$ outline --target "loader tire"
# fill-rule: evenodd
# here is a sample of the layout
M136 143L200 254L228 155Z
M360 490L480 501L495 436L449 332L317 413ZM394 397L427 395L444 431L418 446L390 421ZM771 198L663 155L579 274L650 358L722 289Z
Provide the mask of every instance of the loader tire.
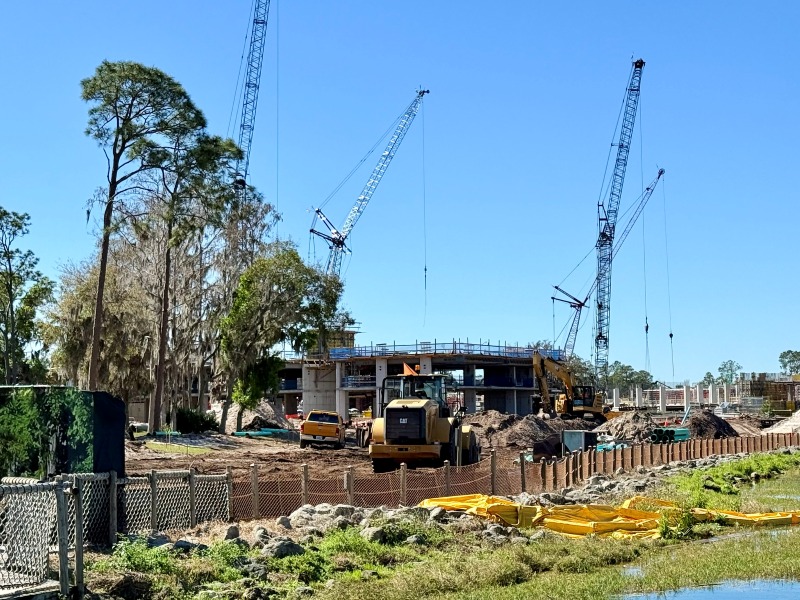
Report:
M299 445L300 448L303 449L307 447L308 442L305 440L300 440Z
M372 459L372 467L373 473L385 473L393 471L396 467L393 461L386 459Z

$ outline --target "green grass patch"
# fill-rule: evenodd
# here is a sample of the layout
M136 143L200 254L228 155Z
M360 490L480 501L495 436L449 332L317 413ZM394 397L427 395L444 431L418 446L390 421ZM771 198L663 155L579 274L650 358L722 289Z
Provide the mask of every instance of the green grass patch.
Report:
M742 511L745 492L753 488L753 474L756 473L759 481L756 488L763 485L777 475L797 469L800 465L800 454L791 454L771 453L769 454L754 454L744 458L707 469L695 470L688 474L677 475L667 479L661 495L666 499L674 500L683 506L690 507Z
M211 450L205 448L172 443L153 441L148 441L144 443L146 447L156 452L174 453L178 454L195 455L206 454Z

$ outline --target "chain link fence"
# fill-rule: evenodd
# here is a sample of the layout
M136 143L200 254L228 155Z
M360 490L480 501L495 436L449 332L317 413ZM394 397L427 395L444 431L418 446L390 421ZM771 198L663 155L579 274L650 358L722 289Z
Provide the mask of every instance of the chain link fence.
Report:
M63 498L65 485L59 482L40 483L18 478L4 478L0 487L0 594L40 587L50 580L49 556L52 549L50 536L41 533L57 529L59 505L64 512L63 521L67 522L66 501L57 502L56 489L61 493ZM63 541L63 559L66 560L66 539L56 539L56 548L60 547L59 541ZM66 564L60 572L67 571Z

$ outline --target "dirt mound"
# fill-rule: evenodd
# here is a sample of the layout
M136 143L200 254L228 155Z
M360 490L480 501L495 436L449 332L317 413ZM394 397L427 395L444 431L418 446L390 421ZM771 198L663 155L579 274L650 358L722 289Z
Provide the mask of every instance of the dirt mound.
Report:
M743 414L726 420L740 436L758 436L762 434L761 420L757 417L747 414Z
M649 441L650 435L658 425L652 419L648 413L640 410L633 410L635 411L625 412L619 416L611 419L593 430L599 433L604 433L610 435L617 440L626 440L639 443Z
M580 419L563 420L559 419L543 419L530 414L524 417L514 414L504 414L494 410L490 410L467 416L465 423L471 424L483 448L516 448L523 449L532 447L537 443L560 436L560 431L566 429L591 429L594 423Z
M724 419L716 415L711 411L708 410L694 411L684 425L690 432L692 438L717 439L731 437L739 437L737 431Z
M241 431L255 431L265 428L285 429L290 428L290 423L283 415L276 413L272 404L263 399L258 406L252 410L245 410L242 412L241 425ZM240 408L234 405L229 408L225 425L225 433L229 434L237 431L237 425ZM214 410L218 421L221 419L222 410L221 407Z

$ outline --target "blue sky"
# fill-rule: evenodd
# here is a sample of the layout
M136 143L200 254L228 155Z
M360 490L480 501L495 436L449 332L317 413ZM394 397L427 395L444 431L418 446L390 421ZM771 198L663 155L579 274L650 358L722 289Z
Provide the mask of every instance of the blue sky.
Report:
M649 370L661 381L697 380L731 358L748 371L777 371L780 351L800 348L795 265L800 211L794 174L799 154L797 4L788 2L457 2L405 1L292 2L273 0L251 161L251 179L284 215L278 235L295 240L303 256L324 262L328 250L320 240L310 245L311 207L319 205L408 104L420 85L432 91L350 239L353 255L344 259L345 304L361 324L360 344L466 339L514 344L552 338L568 320L569 308L558 305L553 320L552 290L592 248L596 235L596 208L607 157L632 58L645 58L640 107L622 203L623 211L663 166L667 176L613 264L610 359L646 368L644 319L649 318ZM250 0L116 3L86 2L3 3L0 11L1 93L0 206L31 213L32 225L26 244L40 256L42 270L56 277L60 263L85 259L92 251L97 229L85 223L85 202L105 179L103 153L83 133L88 115L78 85L103 60L132 60L159 67L181 82L206 115L213 133L237 135L228 128L244 39L251 16ZM378 158L374 154L324 210L336 224L341 224ZM596 267L593 254L563 285L578 296ZM592 315L588 313L575 352L589 358L593 342ZM668 334L674 332L674 378Z

